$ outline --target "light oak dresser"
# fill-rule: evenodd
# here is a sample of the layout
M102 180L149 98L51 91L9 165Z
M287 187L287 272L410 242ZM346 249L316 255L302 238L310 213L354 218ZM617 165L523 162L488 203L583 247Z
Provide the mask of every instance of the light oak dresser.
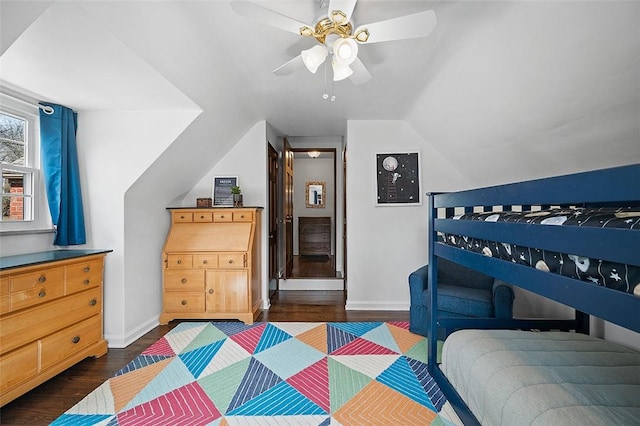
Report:
M171 225L162 254L163 276L163 310L159 323L164 324L174 319L238 319L248 324L253 323L261 311L261 208L255 207L239 208L168 208L171 215Z
M99 357L107 352L107 342L103 337L103 277L104 257L112 250L55 250L22 255L0 257L0 405L4 405L89 356Z

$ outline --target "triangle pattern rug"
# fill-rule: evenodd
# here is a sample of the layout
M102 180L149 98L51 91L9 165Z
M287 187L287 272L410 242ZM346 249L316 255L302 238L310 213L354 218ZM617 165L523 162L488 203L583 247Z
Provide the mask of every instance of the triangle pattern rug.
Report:
M446 402L444 395L427 371L427 342L424 337L408 332L408 322L255 323L249 326L239 322L182 322L107 381L54 421L53 425L245 425L400 425L419 424L448 425L450 421L437 414Z

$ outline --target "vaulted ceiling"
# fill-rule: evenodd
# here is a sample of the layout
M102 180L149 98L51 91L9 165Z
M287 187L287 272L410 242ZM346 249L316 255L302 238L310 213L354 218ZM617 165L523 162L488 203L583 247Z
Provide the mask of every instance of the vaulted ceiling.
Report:
M363 85L354 85L348 80L326 84L322 67L315 75L303 69L286 76L275 76L273 70L317 42L237 15L227 0L195 1L22 1L2 0L1 70L0 79L20 87L29 72L17 65L24 64L32 70L29 79L39 81L37 93L55 99L66 90L68 105L80 109L108 109L110 102L142 109L162 100L151 97L142 89L149 80L145 67L154 71L156 79L164 80L167 96L178 104L195 104L205 112L222 103L242 112L248 120L266 119L282 135L301 136L344 135L347 120L406 120L451 163L465 164L473 160L491 161L504 168L539 167L541 163L573 162L573 168L617 165L640 160L640 2L586 1L395 1L358 0L353 17L356 24L373 22L425 10L434 10L439 24L429 37L361 46L359 56L374 78ZM95 79L124 81L117 96L109 83L109 97L99 93L99 86L72 94L58 82L65 71L51 54L51 43L65 34L77 40L74 55L86 58L82 73ZM254 0L259 4L309 24L324 12L319 0ZM24 58L11 47L32 24L44 28L29 42L43 46L40 54L52 63L49 73L43 60L34 67L34 57ZM109 72L125 62L133 72L126 76ZM325 89L336 94L335 103L321 98ZM56 29L44 24L48 17L55 17ZM58 79L57 92L48 80ZM105 44L106 35L118 43ZM136 100L136 92L145 94Z

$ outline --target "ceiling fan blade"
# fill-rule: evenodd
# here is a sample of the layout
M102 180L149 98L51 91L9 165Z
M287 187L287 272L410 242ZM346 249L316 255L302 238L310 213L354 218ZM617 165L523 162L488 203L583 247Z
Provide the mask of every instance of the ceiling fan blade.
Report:
M355 58L357 59L350 65L354 73L349 77L352 82L357 85L367 83L372 77L368 70L359 58Z
M426 37L432 32L435 27L437 22L435 12L431 10L394 18L360 26L355 30L354 34L358 34L358 32L366 28L369 33L369 37L365 44L422 37Z
M330 0L328 8L328 15L331 20L332 16L332 11L342 11L346 16L345 23L351 21L351 16L355 7L357 0Z
M300 29L308 25L292 18L281 14L275 11L264 7L250 1L244 1L240 0L231 2L231 7L237 14L256 21L300 35Z
M273 72L274 74L279 76L291 74L301 68L305 68L301 55L299 55L277 68Z

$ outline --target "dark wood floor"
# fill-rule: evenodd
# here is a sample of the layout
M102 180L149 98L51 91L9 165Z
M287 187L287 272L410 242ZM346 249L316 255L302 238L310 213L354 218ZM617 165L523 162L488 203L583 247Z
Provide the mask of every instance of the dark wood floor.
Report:
M180 321L173 321L167 325L158 326L124 349L110 349L107 354L99 358L88 358L15 400L0 409L0 425L47 425L116 373L145 349L177 325ZM280 322L285 321L299 322L346 321L408 321L409 316L408 312L374 311L345 311L345 294L341 291L286 291L277 293L271 300L272 305L269 311L265 311L258 317L258 321Z
M293 266L290 278L337 278L335 263L335 256L301 256L295 255L293 258Z

